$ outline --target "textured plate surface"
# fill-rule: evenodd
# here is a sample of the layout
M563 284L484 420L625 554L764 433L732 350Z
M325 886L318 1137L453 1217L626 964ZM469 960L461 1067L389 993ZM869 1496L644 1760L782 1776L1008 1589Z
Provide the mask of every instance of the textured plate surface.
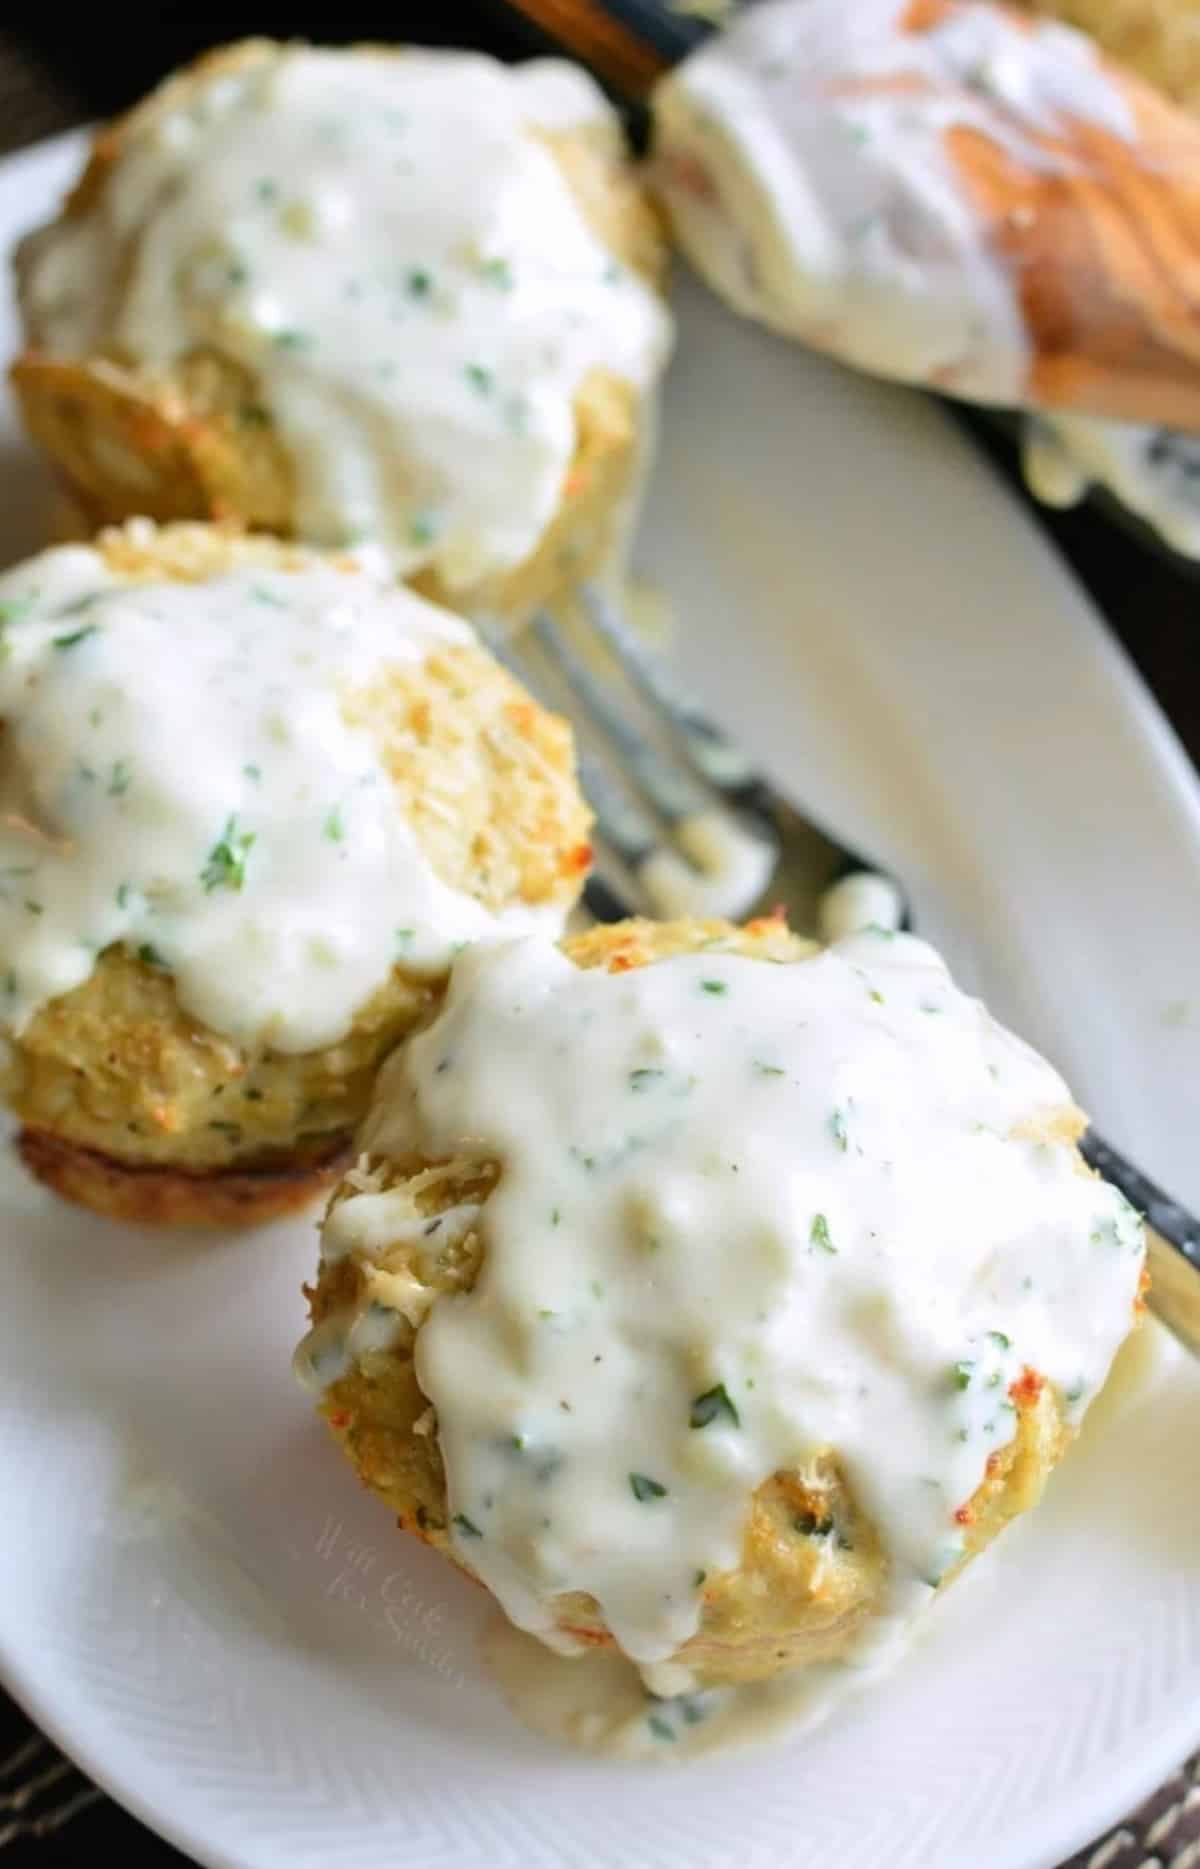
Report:
M0 1171L0 1662L29 1709L112 1791L204 1863L248 1869L552 1869L838 1865L856 1869L1042 1869L1130 1808L1200 1737L1200 1372L1147 1331L1103 1433L1091 1432L1039 1510L951 1594L903 1671L804 1744L656 1775L558 1754L513 1726L475 1660L480 1594L403 1540L342 1468L287 1374L314 1247L309 1223L200 1244L81 1220L5 1168ZM924 926L999 1010L1057 1055L1106 1129L1186 1198L1200 1203L1195 1128L1200 1036L1194 933L1200 926L1200 796L1170 733L1089 609L1016 508L935 412L914 399L858 382L736 325L688 289L643 562L676 595L681 663L712 705L757 748L775 776L910 879ZM0 544L9 559L44 537L47 488L7 419L0 441ZM0 167L0 238L42 215L74 161L58 144Z

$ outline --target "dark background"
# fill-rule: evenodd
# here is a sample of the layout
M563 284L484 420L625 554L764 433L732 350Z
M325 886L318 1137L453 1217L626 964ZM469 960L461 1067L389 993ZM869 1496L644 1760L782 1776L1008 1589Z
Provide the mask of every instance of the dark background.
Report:
M71 123L112 114L135 100L170 69L208 46L254 33L340 42L367 39L452 42L515 57L548 50L547 41L499 0L436 0L408 6L401 0L384 17L266 12L188 23L169 14L148 20L101 8L72 21L57 7L0 27L0 148L7 149ZM1040 521L1075 568L1200 764L1200 576L1112 519L1094 502L1061 515L1038 509ZM88 1792L85 1782L49 1746L27 1760L13 1757L30 1743L30 1724L0 1692L0 1848L4 1869L74 1869L109 1860L127 1869L169 1869L186 1861L113 1804ZM75 1798L95 1797L70 1823L37 1840L28 1840L10 1801L14 1788L41 1774L58 1774L23 1812L66 1808ZM1143 1863L1145 1826L1200 1780L1200 1761L1161 1792L1114 1853L1105 1857L1109 1869L1131 1869ZM956 412L1010 483L1019 489L1010 437L991 418ZM1199 1827L1175 1826L1168 1855L1200 1834ZM1070 1869L1083 1869L1086 1853Z

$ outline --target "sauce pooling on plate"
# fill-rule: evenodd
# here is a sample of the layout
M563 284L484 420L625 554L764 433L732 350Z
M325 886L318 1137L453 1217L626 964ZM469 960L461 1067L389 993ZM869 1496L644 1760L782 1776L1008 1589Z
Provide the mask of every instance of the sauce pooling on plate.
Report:
M537 910L513 911L501 919L439 879L405 819L377 737L348 717L344 703L394 670L417 667L433 652L476 640L467 625L382 577L309 559L295 572L251 564L199 582L125 582L89 547L55 548L0 578L0 954L0 1025L17 1034L39 1006L86 981L100 952L119 941L148 965L171 971L182 1007L210 1028L235 1039L299 1052L335 1043L398 962L418 973L441 970L461 941L536 922Z
M1070 129L1080 123L1126 143L1137 133L1131 108L1085 37L1059 25L1022 23L999 8L975 3L918 10L905 0L765 0L696 52L659 85L655 99L658 182L684 247L710 282L740 310L863 369L1000 404L1026 400L1032 356L1017 280L954 158L952 136L968 131L1037 175L1074 166Z
M1185 557L1200 558L1200 437L1162 428L1046 413L1026 418L1023 447L1023 470L1031 491L1046 504L1064 508L1080 501L1092 485L1103 487L1159 534L1166 543Z
M638 387L650 382L666 352L668 318L648 285L613 257L591 229L546 141L546 134L584 125L619 135L612 112L586 75L552 60L509 69L482 57L441 51L392 54L264 46L241 62L200 75L179 89L174 107L125 126L121 154L89 209L47 230L30 271L31 303L48 350L74 356L107 349L153 370L203 350L231 359L252 375L264 414L277 424L294 467L298 534L336 547L364 536L387 543L403 573L434 564L451 587L515 566L532 552L559 504L576 440L572 402L587 372L598 368Z
M569 1650L556 1602L585 1591L656 1694L676 1695L690 1684L673 1657L700 1625L705 1581L739 1566L751 1497L764 1481L835 1449L853 1497L881 1538L890 1586L873 1634L904 1626L964 1553L960 1512L1016 1429L1014 1390L1030 1373L1056 1386L1069 1419L1081 1415L1131 1324L1144 1253L1140 1220L1116 1190L1088 1175L1059 1123L1072 1106L1059 1075L958 990L933 950L909 937L864 932L808 959L782 965L717 951L678 956L623 974L579 970L549 944L530 939L460 958L442 1016L388 1065L361 1143L370 1159L495 1160L501 1179L478 1213L484 1258L472 1291L437 1301L416 1336L416 1376L435 1410L454 1544L518 1627ZM323 1244L327 1259L384 1250L413 1219L408 1200L371 1190L335 1206Z

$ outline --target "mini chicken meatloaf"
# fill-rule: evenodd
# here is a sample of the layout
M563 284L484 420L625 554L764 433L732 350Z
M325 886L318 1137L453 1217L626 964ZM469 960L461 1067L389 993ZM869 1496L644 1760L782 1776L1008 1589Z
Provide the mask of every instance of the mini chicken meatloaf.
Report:
M604 565L631 512L670 326L658 289L664 249L611 108L583 71L552 59L514 67L455 50L329 49L251 40L204 57L99 135L87 168L59 218L23 243L17 265L27 344L13 375L28 430L55 461L91 526L145 513L158 520L228 518L330 549L378 540L402 573L434 600L515 619Z
M588 815L575 784L569 727L537 706L480 646L467 625L358 561L184 523L158 531L145 520L102 534L94 546L57 546L0 577L4 656L0 663L0 1027L5 1037L5 1086L30 1168L61 1193L116 1217L175 1222L253 1221L300 1203L337 1161L366 1107L376 1065L442 992L451 956L464 944L533 925L560 928L588 865Z
M556 947L533 938L461 958L439 1016L384 1067L354 1168L333 1195L299 1368L358 1474L412 1530L485 1583L514 1622L555 1646L618 1645L661 1694L663 1673L701 1685L755 1681L797 1665L849 1656L884 1625L904 1623L1014 1516L1034 1503L1135 1318L1143 1263L1141 1223L1116 1191L1089 1174L1074 1146L1083 1122L1058 1074L957 989L935 952L906 935L859 934L818 953L772 921L748 926L615 924Z

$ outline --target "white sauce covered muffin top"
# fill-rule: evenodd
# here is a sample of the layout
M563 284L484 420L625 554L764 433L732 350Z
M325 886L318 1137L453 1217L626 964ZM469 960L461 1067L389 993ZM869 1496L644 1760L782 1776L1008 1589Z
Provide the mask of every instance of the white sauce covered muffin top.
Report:
M947 138L958 129L975 132L1037 173L1072 167L1071 127L1080 122L1128 142L1137 133L1130 106L1085 36L1054 23L1024 22L992 5L965 3L914 26L911 0L763 0L662 80L654 97L659 184L684 247L706 278L740 310L870 372L933 385L987 402L1019 403L1026 395L1032 351L1016 280L956 166Z
M377 735L347 717L345 699L443 649L476 641L464 623L371 570L340 569L312 555L297 555L294 569L248 563L199 581L128 582L91 546L52 548L0 578L0 1029L17 1034L40 1006L87 980L101 951L115 943L173 974L180 1004L198 1020L224 1036L295 1052L321 1048L346 1035L356 1014L398 963L417 973L439 971L460 942L534 924L547 913L517 906L500 917L439 879L405 818Z
M42 344L60 356L110 349L144 367L165 369L197 349L229 357L252 374L294 464L297 534L333 546L367 537L387 543L403 573L434 564L450 587L524 561L555 514L576 442L572 403L587 372L599 367L639 387L651 381L668 347L668 318L649 285L615 259L591 229L545 139L545 133L598 123L619 135L612 111L587 75L555 60L508 68L482 56L444 51L390 53L261 46L241 61L188 76L161 107L125 124L120 154L89 208L49 229L30 268L27 290Z
M455 1543L516 1624L558 1643L554 1598L589 1592L626 1655L644 1666L660 1665L697 1631L705 1579L738 1566L752 1495L765 1479L833 1448L889 1562L891 1618L917 1611L964 1549L958 1512L984 1480L989 1455L1014 1436L1016 1387L1030 1372L1056 1386L1067 1417L1079 1418L1131 1324L1144 1255L1141 1221L1116 1190L1088 1174L1061 1126L1071 1098L1056 1071L955 987L939 956L918 940L868 931L793 965L704 951L621 973L579 970L548 943L529 939L461 957L441 1016L387 1065L361 1143L370 1159L496 1160L501 1179L478 1213L484 1258L472 1291L438 1299L416 1338L416 1376L435 1409ZM384 1249L413 1225L404 1188L347 1195L331 1212L322 1246L327 1260Z

